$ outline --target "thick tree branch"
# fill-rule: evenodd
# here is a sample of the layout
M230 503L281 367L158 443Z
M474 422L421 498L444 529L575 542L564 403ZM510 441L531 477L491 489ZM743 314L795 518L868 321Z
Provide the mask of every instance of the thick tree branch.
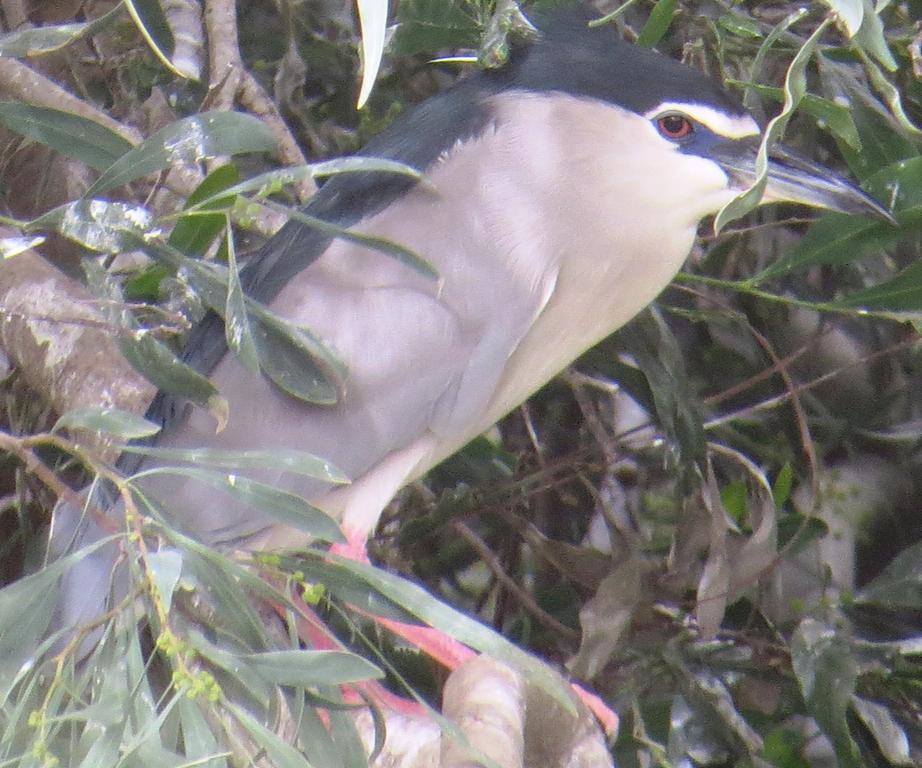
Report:
M125 361L116 344L112 330L96 307L96 300L78 283L68 278L49 264L36 251L30 250L12 258L0 261L0 345L32 389L47 399L57 413L92 406L114 407L135 412L143 412L154 394L154 388Z

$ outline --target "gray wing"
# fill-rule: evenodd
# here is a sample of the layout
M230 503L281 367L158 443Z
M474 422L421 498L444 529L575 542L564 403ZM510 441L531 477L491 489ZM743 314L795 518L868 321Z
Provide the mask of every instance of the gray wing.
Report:
M361 478L389 455L402 450L426 435L434 435L441 456L457 448L487 426L484 419L506 363L547 300L547 291L510 273L508 258L497 258L495 234L487 227L471 235L470 222L481 219L480 200L450 179L441 179L436 188L415 187L385 210L361 222L358 228L397 240L433 263L443 277L438 283L381 253L345 241L333 241L318 259L291 277L269 305L275 312L317 333L348 366L345 396L335 407L310 405L287 396L263 377L251 375L233 356L225 353L210 375L231 407L226 429L216 435L214 420L206 413L196 410L168 430L159 444L172 447L281 448L305 450L329 460L352 479ZM185 527L209 542L231 541L253 534L271 522L253 510L224 501L215 504L215 490L199 483L161 479L149 485L149 490L169 500ZM325 483L265 470L254 478L315 500L330 489ZM464 169L457 158L451 168Z

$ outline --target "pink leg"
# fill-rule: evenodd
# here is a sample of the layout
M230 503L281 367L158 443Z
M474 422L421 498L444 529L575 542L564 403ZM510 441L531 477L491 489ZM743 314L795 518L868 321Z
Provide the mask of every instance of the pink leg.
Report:
M450 670L454 670L463 662L476 655L471 649L434 628L409 624L376 616L363 612L367 616L386 628ZM575 683L570 685L576 694L597 718L608 736L613 736L617 733L618 717L599 697ZM367 552L367 535L345 529L346 543L331 545L330 552L357 562L369 563ZM411 702L389 695L402 702L404 708Z
M340 686L344 701L349 704L360 704L364 701L358 690L362 691L369 697L381 705L396 712L413 716L423 715L426 711L422 706L415 702L394 694L374 680L350 685ZM331 634L310 606L295 596L291 597L298 612L297 619L298 635L303 639L307 639L313 648L320 650L342 650L342 646ZM285 612L280 605L277 611L285 619Z

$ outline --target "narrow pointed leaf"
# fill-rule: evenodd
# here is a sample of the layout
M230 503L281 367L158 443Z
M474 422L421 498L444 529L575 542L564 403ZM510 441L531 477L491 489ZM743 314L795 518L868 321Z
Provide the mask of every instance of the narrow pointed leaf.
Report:
M276 768L312 768L305 758L301 753L259 722L244 709L234 704L226 703L227 707L234 715L253 740L257 744L264 750L269 764Z
M339 685L384 677L383 673L377 666L355 654L343 651L297 650L285 650L246 655L242 657L248 665L269 682L282 685L311 687Z
M782 111L770 121L763 134L763 138L759 148L756 164L756 178L750 188L729 202L718 212L714 222L714 231L719 233L727 223L744 215L756 207L762 197L766 183L768 171L768 151L770 146L782 137L792 114L806 94L806 67L816 49L827 26L832 22L828 17L821 22L799 50L789 66L785 78L784 89L785 99ZM794 18L796 14L788 18Z
M408 248L385 238L369 235L328 222L301 211L293 210L266 199L262 204L272 209L286 214L289 218L300 222L313 229L350 242L354 242L382 252L397 259L421 274L431 279L437 280L439 275L436 269L427 261Z
M139 32L156 58L171 72L181 78L188 78L190 74L174 66L170 53L174 47L173 35L160 4L155 0L122 0L126 7Z
M182 361L165 345L148 333L119 335L118 343L120 350L131 366L151 382L155 387L188 400L193 403L210 411L216 418L219 430L226 421L228 408L227 402L210 380Z
M114 408L87 408L72 410L62 415L52 428L52 433L63 429L72 430L85 430L99 432L123 440L128 440L152 436L160 431L160 427L156 424L130 412Z
M864 12L861 25L854 37L854 42L890 72L895 72L898 66L890 49L881 19L871 8L867 7ZM861 0L848 0L849 3L861 4Z
M162 171L176 164L201 162L207 158L251 152L273 152L276 146L271 130L257 118L238 112L207 112L176 121L158 131L113 163L87 191L85 197L99 195L142 177Z
M160 599L168 611L172 602L172 598L181 576L183 559L181 552L174 548L165 548L149 554L146 559L149 568L153 583L157 588Z
M298 496L234 473L223 473L201 469L177 467L165 467L141 471L134 476L135 480L157 475L171 475L189 478L220 490L282 523L298 528L321 540L331 542L345 542L344 537L337 524L329 515Z
M29 222L28 231L54 230L77 243L97 252L115 254L134 249L136 244L152 227L154 219L150 211L142 206L94 199L82 199L58 207Z
M860 768L863 764L858 747L851 735L846 717L855 689L858 671L857 663L844 639L839 638L834 630L812 619L805 619L797 628L791 642L792 666L808 709L831 742L835 750L839 765L843 768Z
M92 261L87 261L84 266L88 281L95 292L111 300L103 304L103 310L110 322L117 328L123 329L116 340L122 354L133 367L158 388L179 396L209 410L214 416L220 429L227 420L227 403L210 380L183 362L165 345L148 332L138 328L133 316L124 305L118 288L103 269ZM129 250L138 242L144 242L132 231L116 229L111 236L112 240L121 239Z
M261 370L285 391L298 399L313 403L330 404L337 402L346 374L343 364L306 329L299 327L276 315L257 302L246 298L250 327L257 345ZM142 249L174 270L184 270L189 282L210 308L222 316L225 310L227 278L212 265L188 258L166 243L150 239L135 238L133 247Z
M922 543L917 542L903 550L888 564L884 570L859 592L859 601L869 603L875 603L896 611L903 610L922 611Z
M400 162L383 158L356 156L349 156L305 165L289 167L266 172L215 190L203 197L189 196L189 209L194 210L214 206L224 198L252 193L259 199L263 198L281 191L285 187L295 185L307 179L321 178L350 173L386 173L406 176L412 179L424 179L423 175L415 168Z
M108 12L89 22L23 28L0 36L0 56L15 58L33 57L54 52L82 39L98 34L110 25L124 9L120 2Z
M861 151L861 139L851 111L846 107L831 100L817 95L808 93L803 98L800 104L801 111L812 116L820 126L827 129L837 138L856 151ZM742 85L763 97L776 101L784 102L784 93L783 89L762 84L739 81L729 81L734 84Z
M861 27L864 20L865 9L863 0L825 0L825 2L835 13L842 27L849 37L856 35Z
M882 753L891 764L897 766L912 766L913 762L908 738L906 732L897 720L891 710L884 706L875 702L855 696L852 701L852 706L864 724L874 737Z
M0 124L17 133L41 143L66 156L84 163L95 170L103 171L132 148L132 144L119 134L100 124L79 115L59 110L16 102L0 102Z
M233 229L228 225L225 240L227 246L228 272L227 292L224 312L225 326L225 337L229 348L252 374L258 375L260 371L260 355L251 326L238 270Z
M637 39L637 44L646 47L652 47L658 44L668 31L678 8L678 0L657 0L657 1Z
M42 236L14 236L0 238L0 260L10 259L22 254L43 244L47 239Z
M122 447L123 451L152 457L164 462L176 462L210 466L233 470L260 469L273 469L316 478L332 483L342 484L350 482L343 472L324 459L302 451L279 449L255 450L226 450L206 448L181 449L165 448L156 446L130 445Z
M187 199L183 209L189 213L179 218L171 233L168 241L171 246L188 256L203 256L215 240L228 226L227 216L219 209L228 209L233 204L234 193L228 193L228 189L239 182L239 172L234 165L223 165L210 173ZM212 207L220 210L212 214L205 212Z

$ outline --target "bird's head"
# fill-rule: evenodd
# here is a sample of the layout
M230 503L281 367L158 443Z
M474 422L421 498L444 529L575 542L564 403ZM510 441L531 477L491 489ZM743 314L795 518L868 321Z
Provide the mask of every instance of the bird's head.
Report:
M634 184L646 201L659 199L661 207L680 205L691 220L715 213L756 181L756 160L763 133L758 123L734 96L704 74L651 50L623 42L612 27L589 28L584 14L554 16L543 25L541 36L499 76L506 88L553 98L554 94L580 99L606 113L618 137L607 147L599 149L602 164L606 152L614 165L623 164L634 172ZM779 145L769 149L767 180L760 203L789 202L854 214L890 218L887 211L844 177Z

